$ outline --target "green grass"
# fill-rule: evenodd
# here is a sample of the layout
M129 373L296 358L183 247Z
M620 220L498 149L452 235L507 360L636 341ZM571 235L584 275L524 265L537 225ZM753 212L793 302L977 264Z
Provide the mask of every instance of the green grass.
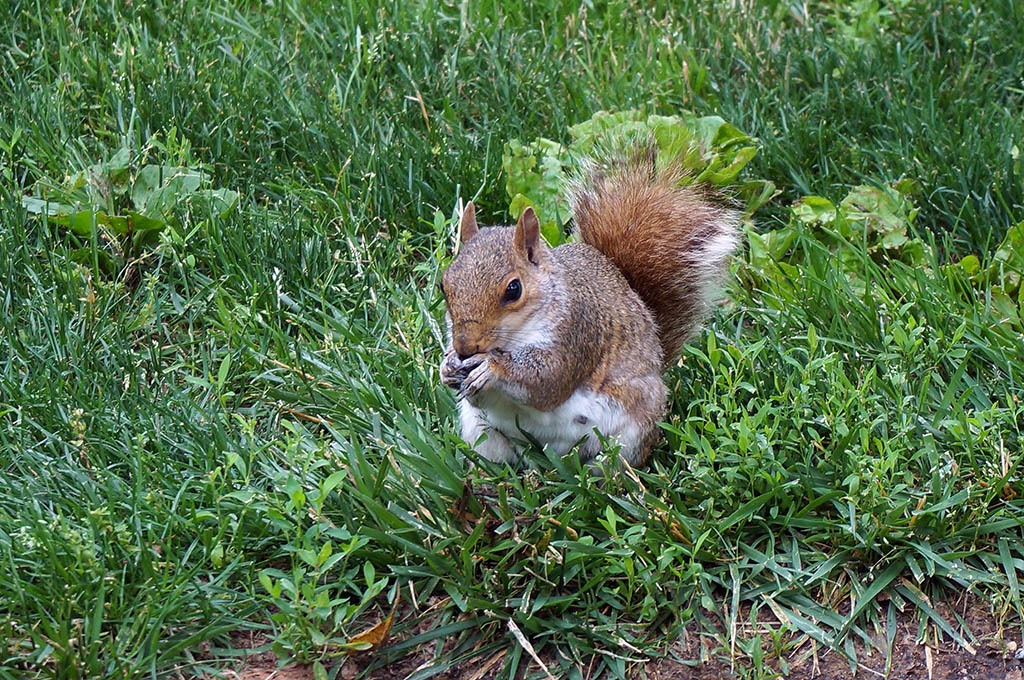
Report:
M754 678L785 662L804 637L851 652L900 608L917 609L927 630L960 644L977 644L959 623L929 616L935 602L968 589L990 597L999 621L1019 613L1024 543L1020 462L1024 424L1023 329L992 290L943 265L973 253L986 264L1010 226L1024 219L1024 172L1010 150L1024 148L1024 40L1006 27L1024 24L1020 2L894 4L882 13L780 3L635 7L630 3L445 3L241 2L67 3L15 1L0 21L0 467L0 672L12 677L186 676L225 667L231 630L262 630L283 654L337 669L342 642L385 616L399 596L398 644L375 653L381 664L424 645L434 662L419 677L508 648L494 672L505 678L540 671L509 630L512 621L557 674L623 676L664 651L684 625L709 631L709 652L733 657ZM717 114L761 141L745 176L772 180L782 193L757 216L762 229L779 228L797 198L812 193L839 202L854 185L917 180L918 234L936 245L928 267L880 264L863 252L843 262L820 240L803 233L793 245L794 273L773 279L737 263L732 298L669 376L674 398L664 441L647 469L598 488L576 462L535 455L526 473L488 466L470 476L467 450L455 433L453 396L439 385L442 301L436 285L448 254L455 199L474 197L486 222L508 219L500 155L508 139L558 138L600 109ZM25 213L20 197L113 155L123 145L135 162L200 167L243 199L226 217L183 206L161 242L121 276L104 276L74 253L115 252L116 246ZM745 607L774 612L793 635L752 641L729 636Z

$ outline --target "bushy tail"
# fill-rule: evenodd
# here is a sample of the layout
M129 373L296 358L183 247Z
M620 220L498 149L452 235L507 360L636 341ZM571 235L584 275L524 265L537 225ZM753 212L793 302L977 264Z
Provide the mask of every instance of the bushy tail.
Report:
M686 174L678 166L656 167L657 148L646 144L623 160L612 163L594 161L588 164L570 191L574 220L582 241L595 247L616 264L630 284L652 311L658 326L665 364L673 362L680 353L683 343L695 333L718 296L721 282L728 269L728 258L739 242L739 213L708 199L698 188L680 185Z

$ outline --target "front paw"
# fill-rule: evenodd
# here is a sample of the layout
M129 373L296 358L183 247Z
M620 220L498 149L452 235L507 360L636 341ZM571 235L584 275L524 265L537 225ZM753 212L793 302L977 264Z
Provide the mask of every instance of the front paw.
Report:
M482 361L470 371L462 383L459 393L461 397L471 399L490 386L496 378L490 358L484 357ZM465 362L464 366L477 356L481 355L476 355Z
M461 389L462 384L468 374L469 370L459 358L456 353L452 352L445 356L440 367L440 375L442 384L457 390Z

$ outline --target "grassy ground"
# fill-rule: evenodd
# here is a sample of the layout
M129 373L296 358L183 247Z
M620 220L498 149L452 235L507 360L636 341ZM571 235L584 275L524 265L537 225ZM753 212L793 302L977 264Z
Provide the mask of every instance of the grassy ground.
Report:
M708 632L707 652L736 658L740 672L763 677L812 643L854 652L854 641L878 640L899 609L920 612L920 636L965 645L976 642L961 622L936 613L937 601L968 588L989 598L998 622L1019 614L1024 551L1020 465L1024 385L1021 322L1006 293L944 265L975 254L985 268L1010 227L1024 218L1024 175L1011 150L1024 148L1024 43L1020 2L856 4L851 10L825 3L578 3L112 2L14 1L0 21L0 466L0 674L85 678L211 672L231 661L231 631L262 630L280 653L336 671L347 640L398 606L394 630L401 643L374 653L381 664L419 647L431 664L417 678L508 649L491 671L502 678L539 670L519 639L527 639L555 674L623 676L665 650L683 626ZM648 469L598 489L575 463L537 455L527 473L486 466L467 483L467 451L454 434L452 396L438 385L441 301L436 284L448 253L449 216L457 197L475 197L485 222L507 220L501 150L508 139L567 138L567 128L602 109L717 114L761 141L745 176L772 180L781 192L756 218L762 230L783 227L797 198L812 193L839 203L854 185L917 180L915 233L934 246L924 266L880 262L864 248L850 260L802 231L791 247L785 277L764 277L750 264L737 263L733 298L669 377L675 397L664 440ZM21 199L113 155L128 148L130 174L151 163L203 169L213 185L241 194L233 211L177 203L157 243L131 243L98 229L73 230L25 211ZM746 639L734 631L769 611L781 624Z

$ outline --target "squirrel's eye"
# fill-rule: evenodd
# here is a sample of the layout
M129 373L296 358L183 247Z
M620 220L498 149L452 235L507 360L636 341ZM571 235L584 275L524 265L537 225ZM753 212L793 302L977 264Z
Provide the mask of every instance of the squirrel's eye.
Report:
M507 303L515 302L521 297L522 291L521 283L519 279L514 279L509 282L503 295L502 302Z

